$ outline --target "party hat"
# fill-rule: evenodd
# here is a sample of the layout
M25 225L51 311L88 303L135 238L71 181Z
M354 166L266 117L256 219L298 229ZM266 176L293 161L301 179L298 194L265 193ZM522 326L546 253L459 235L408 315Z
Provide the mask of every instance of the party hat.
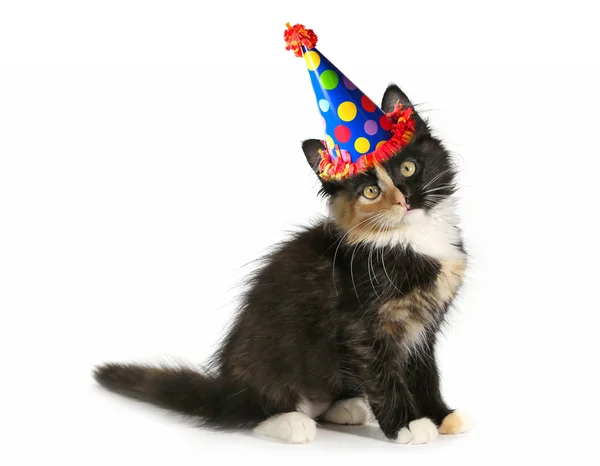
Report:
M292 50L297 57L303 57L307 66L320 113L325 127L326 136L325 140L326 150L321 151L321 161L319 167L320 176L324 179L340 180L361 173L393 156L409 143L414 132L415 123L412 117L413 109L397 104L391 113L386 114L315 47L318 39L314 32L300 24L292 26L288 23L284 35L287 50Z

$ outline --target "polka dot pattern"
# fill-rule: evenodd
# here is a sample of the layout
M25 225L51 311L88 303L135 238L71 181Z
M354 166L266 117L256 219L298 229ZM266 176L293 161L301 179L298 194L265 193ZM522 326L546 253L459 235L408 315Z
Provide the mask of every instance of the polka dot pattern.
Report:
M360 137L355 140L354 146L356 150L359 154L364 154L368 152L370 147L370 143L369 140L364 137Z
M327 135L326 137L326 141L328 149L331 151L334 149L335 145L335 144L331 136Z
M366 111L371 113L375 111L378 107L365 95L364 94L361 98L361 102L362 106Z
M339 82L339 78L336 72L332 70L325 70L321 75L320 80L323 86L327 90L332 90L336 88Z
M351 138L351 132L349 128L347 126L343 125L339 125L335 127L334 132L335 139L340 143L344 143L348 142Z
M355 85L345 76L343 78L343 82L345 86L348 90L355 90L357 89Z
M392 123L377 106L317 49L303 50L305 60L321 116L324 120L325 126L327 148L332 159L340 158L345 162L357 162L363 155L373 151L383 143L392 137L391 129Z
M377 122L374 120L367 120L364 124L364 130L366 134L370 135L374 135L377 133L378 127Z
M391 130L392 124L391 120L384 115L383 114L380 118L380 124L383 129L387 131Z
M321 118L321 123L323 127L323 128L326 132L327 127L327 123L324 117L323 116L319 117Z
M317 52L313 51L309 51L304 54L304 56L307 66L307 67L310 71L314 71L315 70L319 67L320 63L320 56Z
M338 109L338 115L340 119L346 122L353 121L356 116L357 112L357 108L354 103L349 101L344 101L346 102L341 103Z

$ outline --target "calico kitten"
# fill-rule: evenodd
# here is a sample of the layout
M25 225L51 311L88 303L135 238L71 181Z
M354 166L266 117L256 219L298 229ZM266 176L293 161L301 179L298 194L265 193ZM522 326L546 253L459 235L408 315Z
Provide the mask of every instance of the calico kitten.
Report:
M264 263L251 279L251 285L228 335L206 370L198 371L183 367L171 368L129 364L106 364L95 369L96 381L112 390L199 418L205 424L220 428L252 428L258 433L294 443L304 443L316 437L316 420L345 424L364 424L369 418L368 404L386 437L400 443L429 443L440 433L453 434L465 431L465 419L447 406L442 397L435 355L436 335L463 280L466 259L452 199L455 188L455 168L447 151L416 113L416 130L412 140L400 153L370 171L343 181L322 181L322 192L328 199L331 214L327 220L300 231L264 259ZM391 113L396 103L414 107L399 88L392 84L385 92L381 109ZM302 146L309 163L317 173L323 142L308 139Z

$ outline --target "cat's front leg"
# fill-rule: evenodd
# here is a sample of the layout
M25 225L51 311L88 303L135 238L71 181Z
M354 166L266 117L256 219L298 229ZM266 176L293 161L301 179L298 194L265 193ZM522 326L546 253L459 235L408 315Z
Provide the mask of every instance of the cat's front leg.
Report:
M469 421L464 413L450 409L443 399L440 389L440 378L435 355L436 335L432 334L427 336L426 343L415 349L407 360L406 365L406 372L409 389L414 395L419 410L439 427L439 434L457 434L465 432L469 426Z
M438 429L431 419L418 414L417 411L405 407L398 404L404 398L400 391L395 390L387 393L380 398L373 399L369 399L372 411L386 437L398 443L407 444L421 444L433 442L438 436ZM395 402L390 402L390 400L395 400Z
M411 391L402 362L403 356L393 349L396 345L388 341L380 341L376 343L375 354L376 354L372 380L367 385L367 396L373 413L386 437L399 443L421 444L433 442L438 437L438 429L432 420L424 416L417 401Z

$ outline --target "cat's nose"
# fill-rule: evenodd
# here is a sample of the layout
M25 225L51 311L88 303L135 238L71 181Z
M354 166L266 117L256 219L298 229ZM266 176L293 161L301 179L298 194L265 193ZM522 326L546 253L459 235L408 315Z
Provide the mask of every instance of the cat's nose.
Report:
M393 203L396 205L403 206L401 207L407 208L407 200L401 191L397 189L394 196Z

